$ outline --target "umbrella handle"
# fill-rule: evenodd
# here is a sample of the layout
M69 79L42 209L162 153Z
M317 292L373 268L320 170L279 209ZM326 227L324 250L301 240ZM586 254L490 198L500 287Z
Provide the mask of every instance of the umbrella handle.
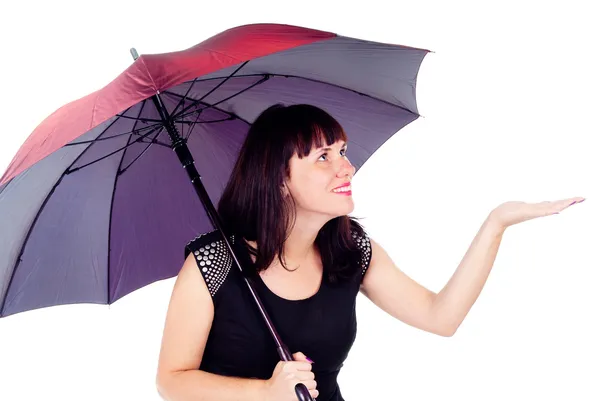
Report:
M305 385L301 383L298 383L295 387L295 391L299 401L313 401L313 399L310 394L309 391Z
M309 391L305 385L301 383L297 383L295 387L296 394L299 401L314 401ZM285 345L281 344L277 349L277 350L282 361L293 361L293 358L290 352Z

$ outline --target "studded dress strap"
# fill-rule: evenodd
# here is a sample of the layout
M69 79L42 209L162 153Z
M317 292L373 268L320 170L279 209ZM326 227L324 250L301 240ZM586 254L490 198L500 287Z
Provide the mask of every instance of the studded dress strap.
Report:
M352 236L359 248L361 252L361 273L363 277L365 273L369 266L371 258L371 244L368 236L365 232L363 235L359 235L356 231L352 231Z
M213 298L225 280L232 266L233 261L224 241L216 235L217 231L212 232L200 235L186 245L186 257L189 252L193 252L197 265L200 270L212 297ZM232 236L231 241L235 240Z

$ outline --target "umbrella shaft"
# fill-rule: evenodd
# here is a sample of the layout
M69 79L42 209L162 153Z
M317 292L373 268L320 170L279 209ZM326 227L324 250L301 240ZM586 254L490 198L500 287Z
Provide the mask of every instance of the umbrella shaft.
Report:
M188 175L215 228L219 231L224 242L235 264L242 274L241 275L249 289L252 296L276 344L278 354L283 361L292 361L293 358L288 348L282 341L255 290L252 284L245 275L240 263L229 240L227 233L225 233L221 221L203 184L200 176L194 164L194 160L184 138L179 134L172 119L168 116L168 112L157 93L152 99L158 111L165 128L167 131L172 142L172 148L177 155L181 163ZM296 395L299 401L313 401L309 391L304 384L298 383L295 388Z

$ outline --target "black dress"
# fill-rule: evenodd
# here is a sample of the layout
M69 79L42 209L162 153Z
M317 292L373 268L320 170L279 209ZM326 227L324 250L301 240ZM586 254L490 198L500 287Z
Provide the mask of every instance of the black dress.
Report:
M185 249L185 257L192 251L212 297L215 312L213 322L199 369L219 375L248 378L269 379L279 359L274 342L262 318L238 267L234 265L220 233L215 230L200 236L189 242ZM355 310L355 304L361 281L371 259L371 248L367 234L360 236L353 230L353 236L361 252L360 266L353 279L339 284L329 284L323 275L319 290L314 296L300 300L287 300L276 295L268 288L259 276L254 280L256 291L282 340L289 348L291 353L302 352L314 362L312 367L319 392L318 401L344 401L337 382L337 376L355 340L357 324ZM231 240L237 252L239 245L232 235Z

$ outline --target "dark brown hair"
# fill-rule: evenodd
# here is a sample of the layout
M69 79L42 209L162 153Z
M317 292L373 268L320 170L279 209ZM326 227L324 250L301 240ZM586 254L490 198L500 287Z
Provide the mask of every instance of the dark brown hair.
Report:
M307 156L313 148L323 146L323 140L329 145L339 140L347 141L346 134L340 124L330 115L318 107L303 104L287 106L276 104L263 111L250 127L235 164L231 175L218 204L218 211L226 233L257 243L256 253L249 245L245 248L257 258L247 273L261 272L271 264L277 254L283 267L284 243L295 219L295 207L293 197L285 197L281 189L290 173L289 160L295 153L301 158ZM361 235L365 232L355 217L341 216L329 220L319 232L315 241L321 256L327 280L331 283L351 277L359 270L360 251L352 237L352 230Z

